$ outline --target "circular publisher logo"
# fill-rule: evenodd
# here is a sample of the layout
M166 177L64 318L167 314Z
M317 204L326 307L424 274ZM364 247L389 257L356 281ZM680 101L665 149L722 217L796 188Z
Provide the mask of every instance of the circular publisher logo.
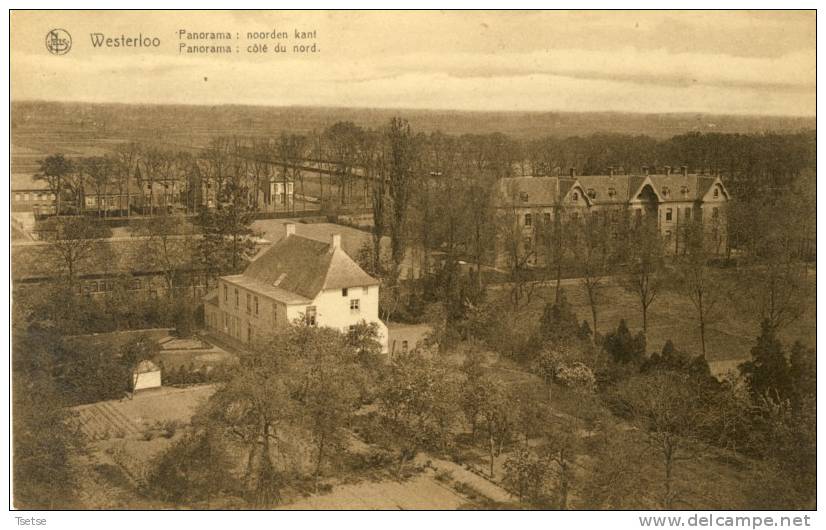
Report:
M54 55L64 55L70 51L72 43L71 35L66 30L57 28L49 31L46 36L45 42L47 50Z

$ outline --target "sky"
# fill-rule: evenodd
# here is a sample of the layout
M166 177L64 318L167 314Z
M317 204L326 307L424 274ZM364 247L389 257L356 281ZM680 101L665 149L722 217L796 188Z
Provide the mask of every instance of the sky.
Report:
M719 114L814 116L816 101L816 17L814 11L776 12L667 11L510 12L83 12L13 11L11 18L11 100L41 100L138 103L289 105L474 110L668 112L699 112ZM180 45L211 45L212 41L180 39L180 32L230 32L233 54L181 54ZM158 37L158 48L94 48L90 40L94 32L110 37ZM55 28L65 29L72 37L72 49L64 55L51 55L45 44L48 31ZM292 53L295 31L315 31L317 37L302 42L317 45L317 53ZM256 43L284 43L291 53L249 54L247 46ZM247 40L247 31L287 31L288 40Z

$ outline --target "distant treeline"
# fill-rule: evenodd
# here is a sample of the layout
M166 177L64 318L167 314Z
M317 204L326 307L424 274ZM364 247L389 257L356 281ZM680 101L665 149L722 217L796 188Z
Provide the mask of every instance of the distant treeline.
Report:
M793 132L816 127L815 117L728 116L691 113L671 114L650 114L603 112L466 112L443 110L411 110L352 108L244 106L238 105L205 106L185 105L136 105L20 101L12 103L12 129L31 128L51 133L62 129L120 135L130 137L163 133L179 138L195 136L225 134L273 136L282 133L308 133L322 130L339 121L351 121L365 128L377 128L388 122L391 117L402 114L414 130L425 132L441 131L447 134L491 133L498 132L527 141L549 135L558 137L581 136L597 133L612 133L647 136L662 139L692 131L701 132L736 133Z

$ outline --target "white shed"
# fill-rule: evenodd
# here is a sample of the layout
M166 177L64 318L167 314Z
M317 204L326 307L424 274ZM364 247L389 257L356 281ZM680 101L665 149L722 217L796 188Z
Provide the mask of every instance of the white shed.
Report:
M133 372L133 389L136 391L142 389L160 387L162 383L161 376L161 371L159 367L150 360L145 360L140 362Z

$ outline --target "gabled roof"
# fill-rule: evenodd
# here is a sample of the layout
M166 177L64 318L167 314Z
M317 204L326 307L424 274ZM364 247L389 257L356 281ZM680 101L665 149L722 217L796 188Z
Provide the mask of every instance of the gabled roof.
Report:
M339 247L334 247L330 244L291 234L276 243L254 260L240 276L225 278L229 281L252 282L247 285L253 290L257 287L277 288L284 297L291 293L312 301L322 290L375 285L381 283L366 273Z
M549 205L555 204L559 196L560 179L556 177L511 177L498 180L498 202L500 206L513 206L517 207L524 206ZM522 201L520 196L523 192L527 194L527 202Z

